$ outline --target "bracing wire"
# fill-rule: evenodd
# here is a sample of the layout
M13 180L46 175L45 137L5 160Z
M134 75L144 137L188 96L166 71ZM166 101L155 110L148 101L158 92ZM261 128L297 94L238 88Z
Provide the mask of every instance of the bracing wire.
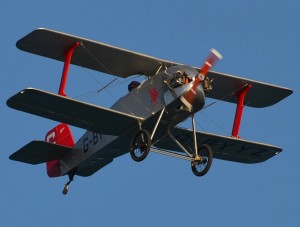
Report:
M112 81L105 85L101 84L98 80L83 67L87 74L92 76L92 77L97 83L101 85L101 88L87 93L83 95L77 96L77 98L80 97L80 98L84 97L86 98L101 92L101 91L106 90L115 100L119 100L118 99L108 88L107 90L108 86L109 86L119 78L116 78L112 80ZM111 70L104 65L89 49L85 47L83 43L82 42L82 46L87 53L100 65L104 68L106 72L112 75L114 75ZM126 106L120 99L119 102L128 112L134 116L136 115L131 111L131 109ZM121 82L118 84L124 83L124 82L125 81ZM79 65L80 67L80 63L76 63Z
M91 51L82 44L82 46L93 59L99 63L99 65L101 65L106 71L108 73L112 75L114 75L111 70L104 65Z

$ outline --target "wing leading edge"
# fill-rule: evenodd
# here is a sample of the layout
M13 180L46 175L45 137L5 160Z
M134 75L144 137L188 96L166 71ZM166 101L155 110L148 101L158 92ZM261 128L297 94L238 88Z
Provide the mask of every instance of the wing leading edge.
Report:
M230 161L238 162L243 163L258 163L263 162L276 155L282 151L282 149L271 145L254 142L236 138L223 136L207 133L201 132L197 132L197 141L198 145L203 144L207 144L211 146L213 151L214 158ZM180 128L176 128L172 131L172 135L187 148L193 148L193 133L191 130ZM181 152L178 146L167 136L154 145L157 147L162 149Z
M28 88L18 93L7 100L7 105L12 108L56 121L61 122L102 134L113 135L118 136L135 127L139 128L139 122L143 121L143 119L138 117L110 109L75 100L70 98L39 90L38 89Z

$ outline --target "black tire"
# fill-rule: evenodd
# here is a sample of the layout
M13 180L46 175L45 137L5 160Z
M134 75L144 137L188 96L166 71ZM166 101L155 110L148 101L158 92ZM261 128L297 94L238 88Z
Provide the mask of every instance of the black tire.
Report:
M143 161L148 155L150 150L151 144L151 137L148 131L143 129L139 130L133 139L131 144L130 153L132 159L137 162Z
M211 166L213 157L213 153L211 147L205 143L198 148L198 155L204 159L201 161L196 161L198 160L192 161L192 169L193 173L197 176L204 176L209 170Z

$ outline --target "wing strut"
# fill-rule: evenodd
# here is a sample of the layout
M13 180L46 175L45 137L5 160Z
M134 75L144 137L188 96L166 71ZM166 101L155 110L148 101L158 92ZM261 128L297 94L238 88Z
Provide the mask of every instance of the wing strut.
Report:
M80 42L76 42L71 48L66 51L65 56L64 66L62 74L61 81L58 94L66 97L68 96L65 93L66 82L67 80L68 72L71 60L73 53L78 46L82 44Z
M236 94L238 101L237 103L235 117L232 132L232 137L239 138L239 131L242 117L244 106L244 101L247 93L250 89L253 86L250 84L242 88L242 90L236 93L238 94Z

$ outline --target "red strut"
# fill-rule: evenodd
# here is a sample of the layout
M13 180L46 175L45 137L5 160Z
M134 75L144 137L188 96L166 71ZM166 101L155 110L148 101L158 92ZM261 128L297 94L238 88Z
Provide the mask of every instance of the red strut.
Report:
M61 79L60 85L59 89L58 94L64 96L68 96L65 93L66 82L67 80L68 72L72 56L75 49L81 44L80 42L76 42L71 48L66 51L65 58L64 66Z
M244 104L244 100L247 93L252 86L251 84L249 85L248 85L241 91L237 93L237 99L238 99L235 116L232 132L232 137L234 137L239 138L238 133L239 135L240 126L243 112Z

